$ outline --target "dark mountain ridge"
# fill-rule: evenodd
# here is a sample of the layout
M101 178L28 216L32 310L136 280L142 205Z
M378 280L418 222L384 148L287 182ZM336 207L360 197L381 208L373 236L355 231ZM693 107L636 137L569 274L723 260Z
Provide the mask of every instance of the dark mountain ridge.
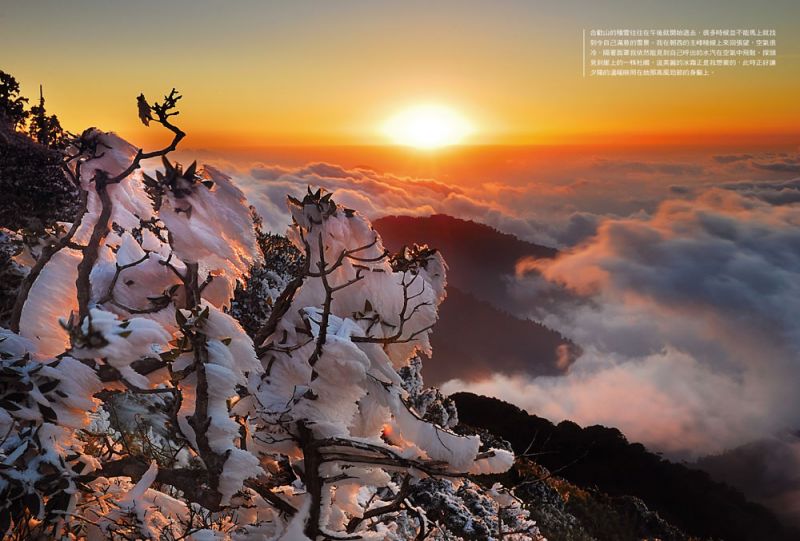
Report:
M514 275L516 262L525 257L552 258L558 254L558 250L518 239L513 235L501 232L485 224L439 214L426 217L390 216L375 220L372 225L381 235L385 246L394 251L410 243L427 244L440 250L449 264L448 284L473 294L476 298L490 303L502 310L513 312L508 306L514 302L508 295L507 279Z
M372 225L380 233L386 247L394 252L411 243L427 244L440 250L448 264L448 297L440 308L440 318L432 336L434 358L424 365L425 380L435 385L456 377L464 380L476 380L494 373L540 375L556 375L563 372L581 351L569 338L535 321L519 318L513 315L513 300L508 291L508 280L513 278L516 262L523 257L555 257L557 250L520 240L512 235L500 232L486 225L445 215L435 215L426 217L392 216L375 220Z
M579 353L579 348L567 338L543 325L534 321L519 319L453 286L448 286L446 299L439 308L440 317L431 338L434 353L433 358L424 364L423 373L427 382L437 385L450 379L457 378L468 381L482 379L494 373L540 375L560 375Z
M632 496L639 498L664 519L693 536L731 541L785 541L800 539L800 531L786 527L765 507L748 501L741 492L725 484L714 481L707 473L668 461L637 443L630 443L619 430L602 426L581 427L568 420L556 425L545 419L530 414L515 406L497 399L468 393L455 393L451 397L457 405L460 421L469 426L487 430L509 442L518 454L534 454L536 462L579 487L593 487L613 497Z

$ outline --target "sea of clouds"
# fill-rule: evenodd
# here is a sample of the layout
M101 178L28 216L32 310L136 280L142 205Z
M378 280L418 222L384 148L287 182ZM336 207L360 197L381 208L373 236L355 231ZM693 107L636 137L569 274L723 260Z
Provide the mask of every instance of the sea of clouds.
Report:
M692 161L591 159L582 170L558 181L538 179L533 170L527 183L507 183L488 174L485 182L463 185L319 162L291 168L259 163L221 164L236 170L237 179L272 231L283 232L289 219L285 203L286 194L301 196L309 186L333 190L337 201L374 218L389 215L426 215L441 213L482 222L523 239L563 250L554 261L522 260L508 277L509 295L517 299L516 315L541 321L579 343L585 352L562 376L544 377L496 374L480 381L450 381L443 386L446 391L466 390L500 397L555 422L567 418L579 423L618 426L628 437L674 457L689 459L800 428L800 326L800 178L800 154L752 153L708 155ZM550 289L570 290L577 301L557 305L537 301Z

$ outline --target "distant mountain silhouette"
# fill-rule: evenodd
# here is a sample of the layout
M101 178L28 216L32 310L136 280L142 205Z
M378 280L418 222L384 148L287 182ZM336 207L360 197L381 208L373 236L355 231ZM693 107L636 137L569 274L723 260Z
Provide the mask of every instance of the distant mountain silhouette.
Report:
M715 479L726 483L742 491L748 498L767 506L786 522L800 528L800 472L800 434L785 433L774 437L754 441L725 451L719 454L702 457L690 465L708 473Z
M531 453L537 462L575 485L596 488L612 496L633 496L642 499L650 509L658 512L661 517L690 535L732 541L784 541L800 539L800 531L785 528L768 509L747 500L741 492L727 485L713 481L708 474L680 464L672 463L649 451L641 444L629 442L619 430L600 426L581 427L567 420L557 425L497 399L468 393L457 393L451 396L456 402L460 421L466 425L487 430L511 443L516 453Z
M558 375L577 357L578 347L567 338L537 322L518 319L452 286L448 286L448 297L440 307L440 318L432 335L433 359L425 363L423 368L425 381L435 385L456 377L465 380L475 380L487 377L493 373L543 375Z
M502 310L512 312L513 299L508 294L507 279L515 273L515 265L522 257L551 258L558 254L556 249L542 246L521 240L512 235L501 232L487 225L439 214L426 217L392 216L381 218L373 222L373 226L381 235L386 247L394 251L412 243L427 244L440 250L449 265L448 284L470 293L479 299L491 303Z
M427 244L440 250L448 264L448 297L440 308L440 318L432 335L433 359L424 365L424 379L431 384L438 384L456 377L466 380L480 379L495 373L541 375L555 375L564 371L579 353L579 348L566 337L542 324L513 316L512 301L507 290L507 282L513 275L516 262L523 257L555 257L557 250L523 241L485 225L444 215L434 215L429 217L390 216L373 221L373 226L381 235L386 247L394 252L411 243Z

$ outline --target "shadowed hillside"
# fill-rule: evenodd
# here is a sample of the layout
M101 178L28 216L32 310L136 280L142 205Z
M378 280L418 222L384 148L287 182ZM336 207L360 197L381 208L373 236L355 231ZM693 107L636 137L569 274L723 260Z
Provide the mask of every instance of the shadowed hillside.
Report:
M427 244L440 250L449 265L448 283L506 311L513 311L509 305L514 300L509 298L506 285L508 277L513 276L516 262L523 257L552 258L557 254L557 250L523 241L512 235L500 232L486 225L445 215L435 215L428 217L391 216L373 221L374 228L379 231L387 248L394 251L409 243Z
M485 225L444 215L436 215L428 217L386 217L377 220L372 224L381 235L387 248L396 251L414 242L427 244L440 250L448 264L448 297L440 308L440 320L432 337L434 359L424 365L425 380L437 385L455 377L465 380L481 379L495 373L541 375L555 375L566 369L579 353L579 348L566 337L540 323L512 316L514 301L507 292L506 282L513 275L516 262L523 257L554 257L556 250L523 241Z
M483 428L509 441L517 453L532 452L537 462L574 484L584 487L595 487L612 496L630 495L640 498L653 510L670 523L691 535L736 541L769 541L800 539L800 531L785 529L770 511L760 505L747 501L741 492L724 484L713 481L708 474L665 460L637 443L629 443L620 430L599 426L582 427L566 420L557 425L497 399L466 393L457 393L452 396L457 405L460 421L469 426Z
M432 336L433 359L425 364L423 369L426 382L436 385L453 378L472 380L488 377L493 373L541 375L553 375L561 373L577 357L578 347L567 338L537 322L519 319L499 310L456 287L448 286L448 297L440 307L440 320Z

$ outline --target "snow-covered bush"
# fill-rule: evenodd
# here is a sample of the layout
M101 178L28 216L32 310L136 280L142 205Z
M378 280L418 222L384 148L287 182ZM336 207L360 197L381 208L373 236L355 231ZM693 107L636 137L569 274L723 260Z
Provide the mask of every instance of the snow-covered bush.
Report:
M456 410L440 395L422 388L417 354L430 354L429 336L445 293L446 265L437 251L417 246L391 256L364 216L336 204L331 193L310 190L303 200L288 198L293 220L288 236L297 253L286 258L262 258L247 202L229 177L212 168L173 164L168 157L185 134L171 122L179 96L174 91L154 106L139 96L140 118L167 127L175 137L165 149L145 153L110 133L87 129L66 151L65 171L83 194L79 217L31 261L0 346L0 527L9 538L132 539L534 539L539 535L516 499L498 487L483 490L465 476L506 471L514 459L507 449L481 449L481 438L451 432ZM230 307L236 286L254 268L260 272L261 289ZM255 343L232 314L251 313L260 294L266 307L248 321ZM161 169L151 176L141 171L142 161L161 157Z

